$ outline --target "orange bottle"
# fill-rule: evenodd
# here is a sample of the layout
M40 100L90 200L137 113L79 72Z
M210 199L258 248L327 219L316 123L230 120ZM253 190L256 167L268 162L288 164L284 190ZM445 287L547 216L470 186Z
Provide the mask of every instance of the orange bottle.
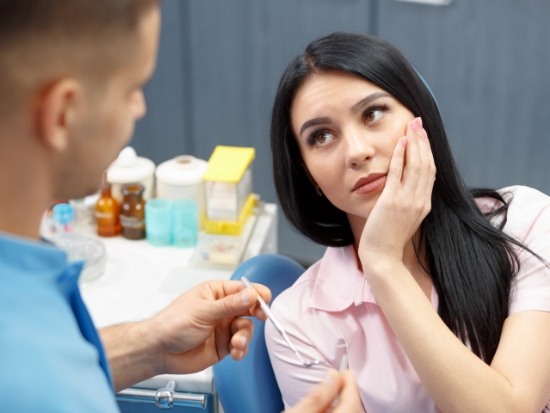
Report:
M119 215L120 213L120 204L113 198L111 190L111 183L104 181L98 201L96 202L95 211L97 230L98 235L105 237L110 237L115 236L121 233L121 228Z

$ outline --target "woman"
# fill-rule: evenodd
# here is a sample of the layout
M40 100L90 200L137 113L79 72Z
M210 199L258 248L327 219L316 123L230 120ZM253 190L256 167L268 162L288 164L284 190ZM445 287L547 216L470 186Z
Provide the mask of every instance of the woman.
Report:
M286 404L291 407L322 377L327 366L337 367L345 355L357 380L365 412L550 412L550 265L550 199L534 189L514 186L503 190L469 190L459 177L440 116L432 94L403 56L387 42L359 34L335 33L313 41L304 52L290 63L280 82L273 110L271 137L275 184L283 211L294 226L309 238L328 247L324 256L274 302L272 308L305 359L321 361L310 368L303 367L270 323L266 326L266 337L273 366Z

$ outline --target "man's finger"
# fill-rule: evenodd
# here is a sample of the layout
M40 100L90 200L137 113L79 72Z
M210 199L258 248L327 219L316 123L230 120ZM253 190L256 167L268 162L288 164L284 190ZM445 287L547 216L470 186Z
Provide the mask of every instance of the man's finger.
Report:
M258 295L255 289L251 288L245 288L237 293L226 296L215 301L213 303L210 314L214 320L230 317L240 316L245 314L256 304Z
M361 405L361 401L355 380L353 374L350 369L343 373L344 384L339 398L339 402L335 408L334 413L350 413L358 411Z
M210 283L208 286L212 291L216 298L209 310L209 316L214 320L230 317L249 315L253 313L250 311L256 308L258 301L258 294L268 303L271 298L271 292L267 287L261 284L253 284L253 288L248 288L242 283L238 281L219 281Z
M231 337L231 348L236 348L239 350L246 350L253 336L254 332L254 325L252 321L248 318L234 318L231 324L232 339Z
M323 382L316 387L308 394L296 405L292 408L284 412L287 413L316 413L325 411L325 409L329 408L332 402L339 393L341 386L341 376L336 371L331 369Z

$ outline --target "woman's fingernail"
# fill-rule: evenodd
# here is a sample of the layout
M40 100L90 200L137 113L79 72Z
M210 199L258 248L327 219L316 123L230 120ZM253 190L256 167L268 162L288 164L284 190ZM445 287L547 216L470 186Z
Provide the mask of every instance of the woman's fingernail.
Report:
M410 122L410 125L413 132L417 132L418 131L418 127L417 118L416 118L414 119Z
M422 118L420 117L418 117L414 120L416 120L417 128L417 130L422 129L423 125Z
M247 342L247 338L244 336L240 336L239 338L241 342L243 347L246 347Z

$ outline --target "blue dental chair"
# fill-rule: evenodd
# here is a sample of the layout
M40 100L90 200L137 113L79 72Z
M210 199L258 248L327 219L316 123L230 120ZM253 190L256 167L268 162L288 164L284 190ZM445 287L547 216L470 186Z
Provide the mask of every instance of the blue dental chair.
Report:
M281 396L268 355L264 337L264 322L254 318L254 336L250 344L248 355L242 360L238 362L228 356L220 362L213 366L213 377L219 400L223 407L225 413L280 413L284 408ZM272 293L272 300L281 292L292 285L305 269L295 261L285 256L274 254L264 254L252 258L244 262L236 269L230 279L238 280L245 275L250 281L263 284L269 287Z

